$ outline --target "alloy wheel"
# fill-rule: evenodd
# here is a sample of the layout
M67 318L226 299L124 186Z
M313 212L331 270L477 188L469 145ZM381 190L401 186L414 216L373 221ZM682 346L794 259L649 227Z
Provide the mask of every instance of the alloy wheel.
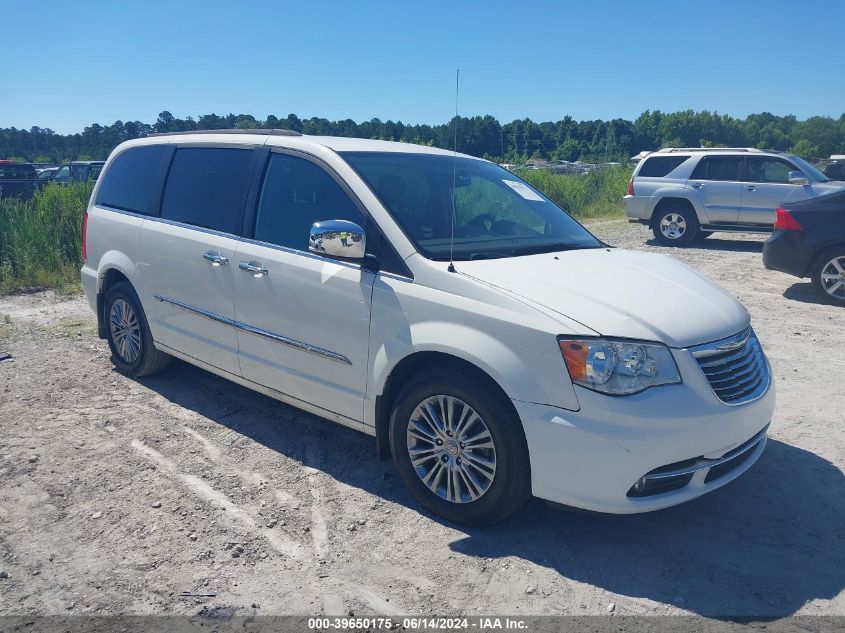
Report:
M110 312L110 330L115 349L122 360L131 365L138 359L141 351L141 333L139 321L131 305L123 298L113 301Z
M444 395L434 395L419 404L412 413L407 428L407 448L412 466L422 482L436 495L452 503L469 503L477 500L491 488L496 472L496 452L492 435L482 418L470 405L455 397Z
M839 300L845 300L845 255L841 255L833 258L824 265L821 269L821 284L826 293L832 297Z
M676 240L681 238L687 230L687 224L685 219L680 214L674 213L669 213L662 218L660 222L660 230L663 236L671 240Z

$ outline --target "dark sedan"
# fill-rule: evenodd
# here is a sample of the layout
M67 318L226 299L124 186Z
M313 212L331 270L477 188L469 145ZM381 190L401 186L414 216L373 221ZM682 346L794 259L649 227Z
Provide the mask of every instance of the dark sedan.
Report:
M845 192L839 192L792 203L784 203L777 209L773 235L764 244L763 261L766 268L780 271L799 277L810 277L817 292L833 303L845 306Z

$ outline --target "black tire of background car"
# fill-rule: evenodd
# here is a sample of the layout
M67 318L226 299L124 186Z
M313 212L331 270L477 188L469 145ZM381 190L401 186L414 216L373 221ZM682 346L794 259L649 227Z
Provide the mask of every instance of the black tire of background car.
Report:
M689 244L698 237L700 226L697 216L693 208L683 201L676 204L665 204L654 212L654 220L652 224L653 233L658 241L662 244L668 246L685 246ZM686 224L686 230L679 238L673 239L664 236L660 229L660 224L662 219L669 214L676 214L682 217Z
M841 306L845 306L845 300L834 297L825 290L821 280L822 268L833 259L837 257L845 257L845 245L838 245L825 250L818 255L815 260L811 270L811 278L813 286L816 292L830 303Z

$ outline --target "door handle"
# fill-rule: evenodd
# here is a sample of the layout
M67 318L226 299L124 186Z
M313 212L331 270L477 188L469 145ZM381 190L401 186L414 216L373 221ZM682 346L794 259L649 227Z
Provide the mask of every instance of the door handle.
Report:
M746 187L747 192L748 191L756 191L756 186L752 185L750 185Z
M203 253L203 258L209 261L213 267L218 267L228 265L229 258L210 251Z
M704 184L702 183L693 183L692 186L693 188L700 189L704 187Z
M256 278L260 278L269 275L269 270L260 265L253 262L245 262L241 261L239 264L240 269L250 273Z

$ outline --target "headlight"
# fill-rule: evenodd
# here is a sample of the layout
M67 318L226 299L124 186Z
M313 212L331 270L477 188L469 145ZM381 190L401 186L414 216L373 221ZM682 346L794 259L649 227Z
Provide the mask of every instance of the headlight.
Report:
M577 339L559 338L559 345L572 381L577 384L598 392L613 395L629 395L643 391L651 387L681 382L677 367L670 351L666 346L658 344L602 339Z

